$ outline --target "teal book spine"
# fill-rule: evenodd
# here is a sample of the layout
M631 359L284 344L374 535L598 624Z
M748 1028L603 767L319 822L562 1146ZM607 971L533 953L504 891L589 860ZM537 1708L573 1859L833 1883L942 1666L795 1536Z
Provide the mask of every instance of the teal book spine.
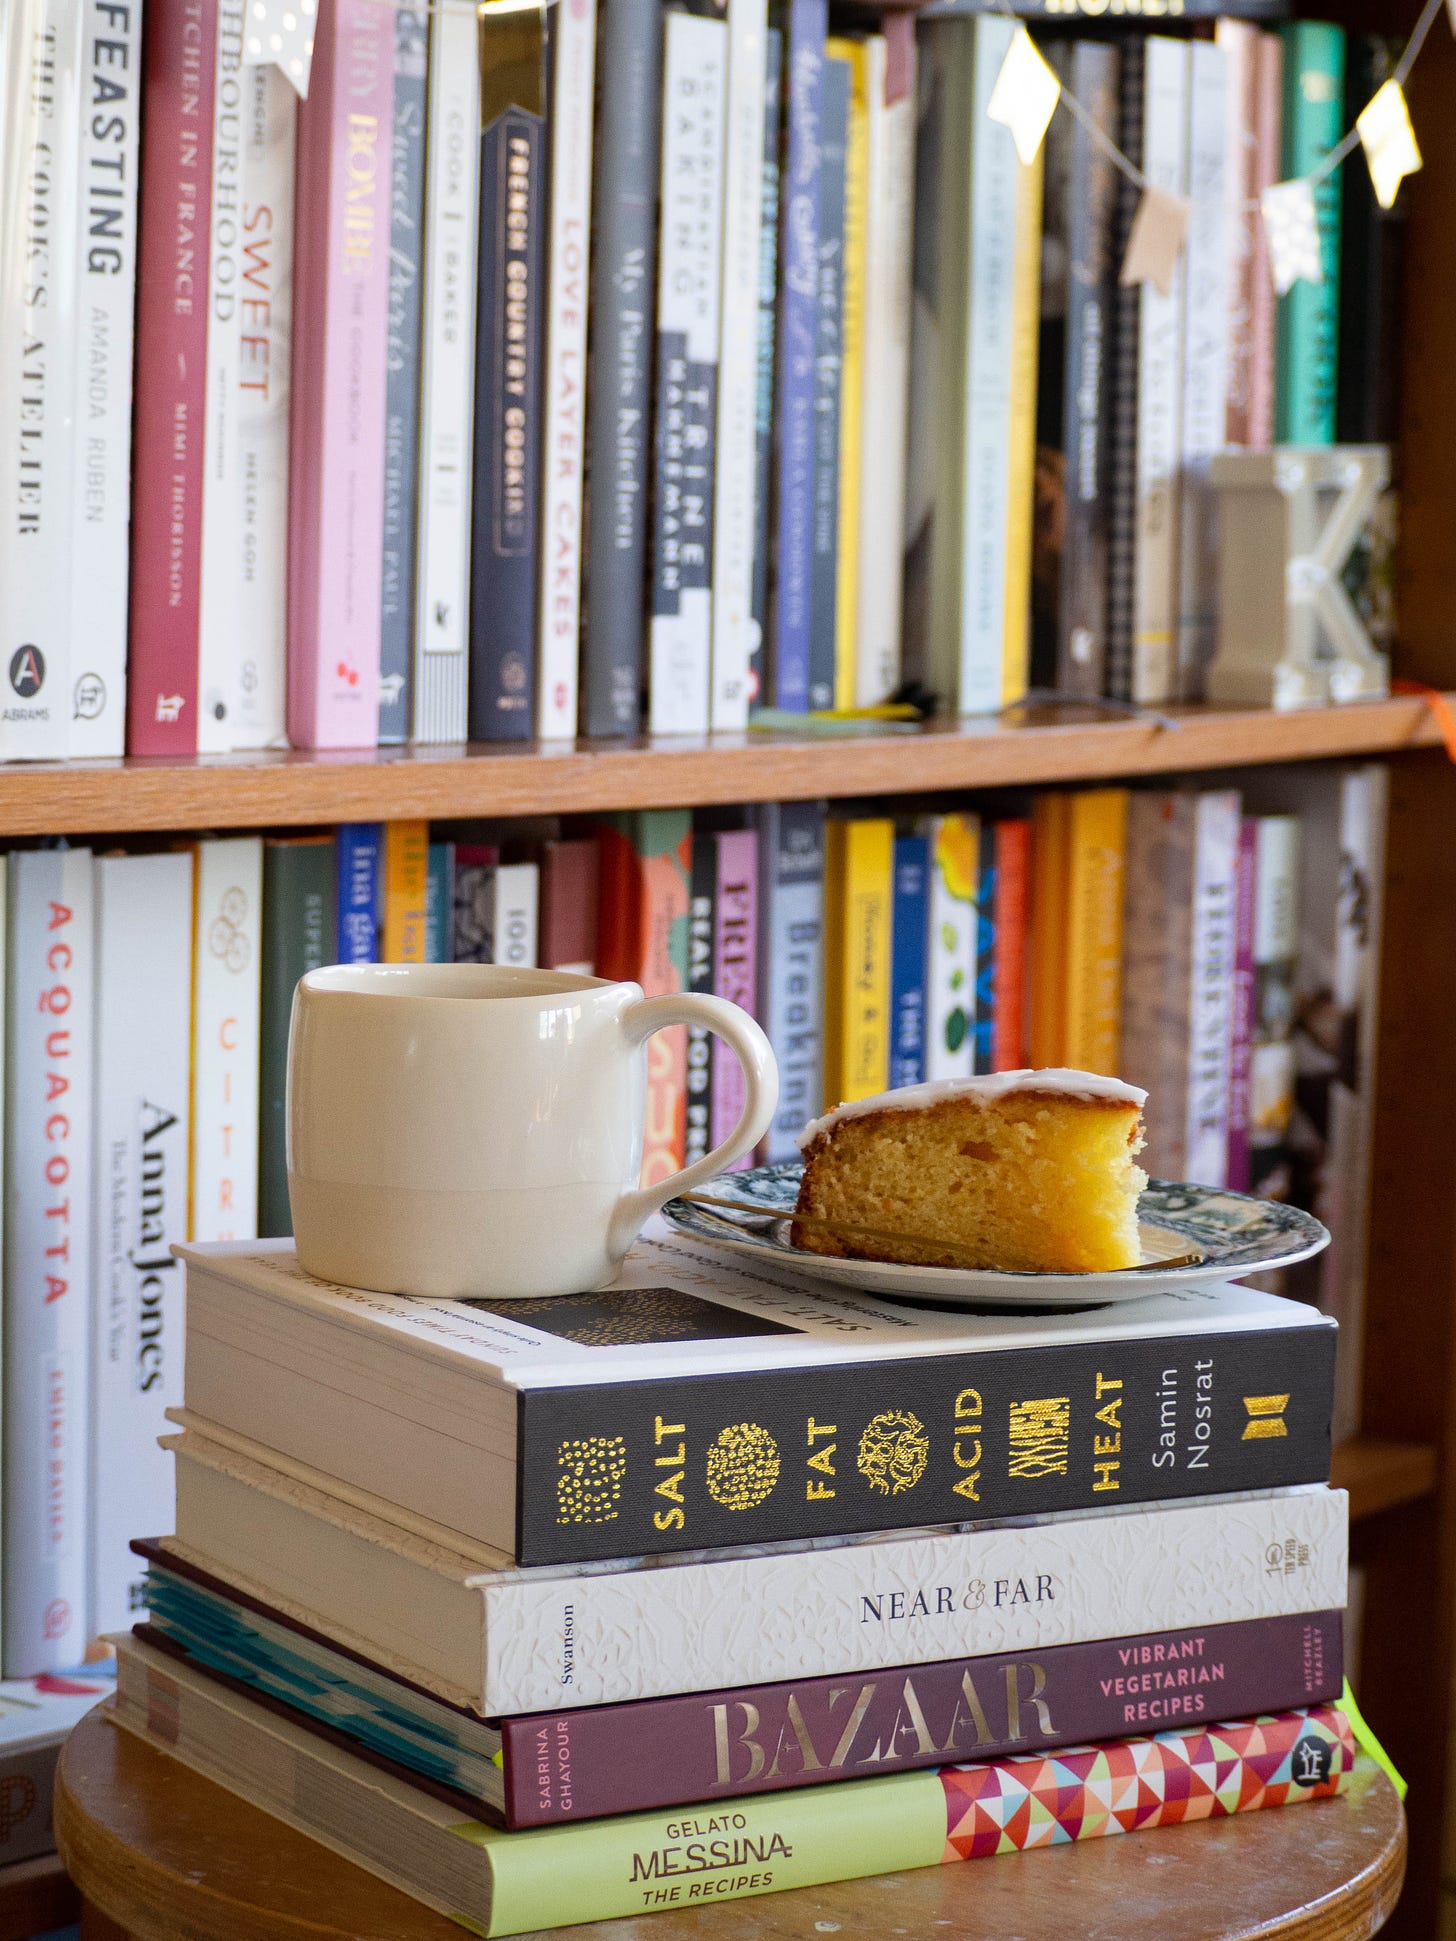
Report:
M1275 439L1280 444L1329 445L1336 435L1341 247L1341 173L1336 169L1314 186L1320 238L1323 279L1319 284L1300 281L1280 300L1277 333ZM1307 175L1342 138L1346 39L1344 30L1326 22L1300 21L1284 25L1283 179Z

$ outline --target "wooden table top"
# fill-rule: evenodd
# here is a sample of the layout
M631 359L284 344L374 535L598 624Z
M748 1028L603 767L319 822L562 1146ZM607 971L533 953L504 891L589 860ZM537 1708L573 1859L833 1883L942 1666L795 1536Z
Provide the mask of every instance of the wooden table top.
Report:
M1363 1760L1345 1797L1227 1819L754 1898L712 1908L673 1911L558 1931L579 1941L807 1941L838 1934L852 1941L1101 1941L1363 1941L1384 1923L1399 1894L1405 1863L1405 1823L1401 1804L1383 1774ZM55 1825L61 1855L86 1902L137 1941L458 1941L462 1929L114 1726L104 1705L84 1719L64 1748L56 1780Z

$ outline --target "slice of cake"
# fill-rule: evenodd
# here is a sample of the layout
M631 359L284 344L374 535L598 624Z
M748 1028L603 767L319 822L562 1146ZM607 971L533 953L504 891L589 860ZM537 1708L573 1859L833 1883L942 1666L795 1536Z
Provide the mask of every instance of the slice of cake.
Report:
M1053 1069L1020 1071L917 1085L837 1107L799 1135L805 1162L792 1232L793 1245L840 1258L1027 1272L1086 1272L1123 1270L1141 1263L1136 1203L1147 1178L1133 1160L1142 1142L1143 1090L1090 1073Z

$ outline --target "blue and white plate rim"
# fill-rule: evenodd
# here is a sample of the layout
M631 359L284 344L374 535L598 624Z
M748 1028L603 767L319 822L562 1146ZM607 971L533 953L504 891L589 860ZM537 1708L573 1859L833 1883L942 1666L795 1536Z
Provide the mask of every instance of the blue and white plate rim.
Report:
M781 1266L791 1264L805 1275L870 1292L969 1305L1022 1306L1085 1305L1143 1298L1151 1294L1265 1273L1308 1258L1329 1244L1330 1234L1314 1216L1294 1207L1221 1188L1151 1178L1138 1205L1146 1258L1139 1267L1117 1272L1052 1274L919 1266L831 1258L796 1248L788 1238L803 1162L792 1160L719 1176L698 1190L703 1197L737 1202L743 1213L707 1206L686 1195L669 1201L662 1210L671 1227L683 1236Z

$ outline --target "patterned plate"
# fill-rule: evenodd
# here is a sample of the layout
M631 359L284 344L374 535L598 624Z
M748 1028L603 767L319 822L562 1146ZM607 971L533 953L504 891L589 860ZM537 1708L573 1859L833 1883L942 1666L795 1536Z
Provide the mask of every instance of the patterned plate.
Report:
M780 1265L791 1263L797 1272L875 1293L977 1307L1087 1305L1141 1298L1150 1293L1245 1277L1302 1260L1322 1250L1331 1238L1319 1220L1293 1207L1219 1189L1150 1179L1138 1206L1144 1262L1138 1268L1114 1272L1046 1274L903 1265L826 1257L792 1246L789 1234L803 1163L794 1161L718 1177L693 1196L669 1200L662 1212L681 1234ZM735 1202L735 1210L702 1204L703 1199Z

